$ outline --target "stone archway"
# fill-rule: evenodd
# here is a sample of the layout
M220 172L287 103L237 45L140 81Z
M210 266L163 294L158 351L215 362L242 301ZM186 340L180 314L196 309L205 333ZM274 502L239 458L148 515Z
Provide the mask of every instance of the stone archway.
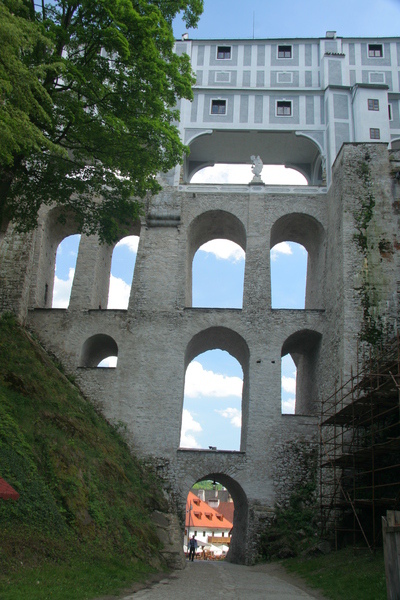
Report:
M202 168L219 163L240 164L250 163L250 156L259 155L265 165L284 165L299 170L312 185L322 185L321 150L315 141L303 135L299 135L294 131L281 131L277 132L265 131L250 131L208 130L189 140L190 154L186 159L183 177L184 183L189 183L193 175Z
M234 505L234 517L232 537L229 551L226 558L227 561L238 564L246 564L247 545L246 543L248 531L248 511L249 509L247 496L242 487L234 478L218 470L218 468L214 471L205 472L204 476L199 477L193 484L199 481L212 480L222 484L229 492L232 498Z

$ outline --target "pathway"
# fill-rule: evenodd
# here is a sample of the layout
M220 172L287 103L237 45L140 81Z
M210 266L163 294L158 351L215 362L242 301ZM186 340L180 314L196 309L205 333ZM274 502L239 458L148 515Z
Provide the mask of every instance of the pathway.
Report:
M259 565L252 567L236 565L227 562L195 561L187 564L187 568L181 571L176 571L168 578L162 580L154 586L126 596L121 600L185 600L198 595L200 591L216 600L258 600L262 599L281 600L315 600L324 598L316 592L307 590L306 586L285 573L282 567L278 565Z

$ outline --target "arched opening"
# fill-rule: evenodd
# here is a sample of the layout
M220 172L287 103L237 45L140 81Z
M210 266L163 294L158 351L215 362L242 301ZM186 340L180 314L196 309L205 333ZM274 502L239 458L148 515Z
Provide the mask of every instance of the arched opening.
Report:
M239 245L231 241L222 239L215 239L200 246L193 259L192 268L192 307L225 308L242 308L243 296L245 253Z
M186 503L186 513L184 539L184 550L188 558L200 560L224 560L229 550L233 530L234 508L233 500L227 489L216 481L209 480L196 483L189 492Z
M203 495L201 485L189 490L186 503L184 549L187 549L187 538L194 534L199 537L197 553L203 560L205 552L209 553L208 558L213 553L224 557L230 562L241 564L246 562L247 531L248 515L248 501L245 493L240 484L231 477L223 473L210 471L206 473L193 483L206 483L211 490ZM213 515L213 510L222 515L224 521ZM212 518L204 517L204 513L212 513ZM229 522L233 524L226 536ZM202 514L195 519L195 511ZM194 501L197 497L200 501L200 506ZM213 528L214 523L222 526ZM209 546L217 546L218 550L213 549ZM199 528L204 525L210 526L207 528ZM210 537L210 542L203 542ZM202 546L206 547L203 555Z
M67 308L69 304L73 282L81 236L78 234L73 234L63 239L57 247L55 263L54 283L52 293L52 308Z
M296 390L297 368L290 354L281 357L281 410L282 414L295 414L296 410Z
M193 220L189 228L188 241L186 288L186 306L192 306L193 280L193 269L196 269L196 292L197 296L203 292L205 287L211 288L209 281L206 286L197 283L199 280L197 262L193 265L193 259L199 248L203 247L197 260L215 263L225 257L225 270L228 274L229 280L232 269L235 273L234 281L243 280L244 266L244 254L246 250L246 233L243 223L234 215L225 211L218 210L205 212ZM242 305L243 287L242 282L236 295L237 303ZM221 294L221 284L215 284L214 288L217 294ZM230 262L231 270L226 266ZM232 244L225 244L226 240ZM204 252L204 245L208 246ZM208 245L209 241L213 244Z
M221 450L240 450L240 444L242 417L241 413L243 382L243 371L238 361L226 351L220 350L210 350L197 356L188 366L186 370L180 448L199 448L206 449L217 448Z
M307 259L305 301L305 309L318 309L323 308L323 297L321 283L324 279L325 257L325 233L321 224L312 216L302 213L292 213L281 217L274 224L271 229L270 242L270 248L276 250L278 244L291 242L302 245L308 253ZM284 244L280 247L282 255L293 253L294 244L286 245ZM271 262L274 263L274 253L271 251ZM299 249L299 255L301 259L301 252ZM274 289L271 294L274 295ZM271 265L271 273L273 265Z
M219 355L229 362L231 370L233 365L234 370L228 372L227 377L212 371L214 357L211 353L211 362L206 362L204 367L199 363L194 366L199 374L210 370L212 374L207 378L215 398L221 389L221 398L228 398L237 397L241 379L239 369L241 369L243 382L241 398L241 406L231 407L214 406L214 408L225 412L218 415L229 422L232 428L237 427L240 418L239 407L241 411L241 421L240 450L245 450L248 418L249 387L249 349L244 339L238 334L232 330L224 327L211 327L195 335L189 343L186 350L184 368L187 376L188 367L196 357L212 350L220 350ZM200 433L199 422L190 414L183 410L184 406L182 401L181 441L182 448L182 432L191 435L195 432ZM196 388L192 388L192 394L196 393ZM225 410L230 408L235 408L238 410ZM207 447L216 445L208 443ZM196 423L191 422L192 417ZM235 423L231 422L235 419Z
M249 184L253 179L253 173L251 169L251 164L236 164L218 163L211 166L205 166L194 173L190 181L191 184L201 184L205 183L218 184ZM261 174L261 181L266 185L299 185L303 186L308 185L307 179L299 170L288 167L284 165L264 165Z
M136 260L139 241L139 235L131 235L123 238L114 246L112 257L107 309L127 309L128 307Z
M115 367L117 363L118 352L118 348L117 344L113 338L106 334L95 334L85 341L82 347L80 361L80 366L93 368L100 367ZM108 362L102 362L106 360Z
M271 308L305 309L305 305L307 272L307 264L308 254L303 245L297 243L284 241L277 244L270 250L271 278Z
M190 133L185 141L190 146L190 152L185 160L183 170L183 182L188 183L193 183L192 177L203 168L217 164L242 165L251 165L251 156L259 156L264 164L270 166L282 165L300 172L310 185L323 185L323 179L321 153L321 145L314 139L305 135L298 135L293 131L271 131L249 130L235 131L211 129L191 137ZM246 181L240 183L249 183L252 177Z
M37 271L38 275L36 285L36 306L44 308L49 308L53 307L53 296L55 276L56 258L56 254L60 243L65 239L78 233L78 227L72 215L69 219L64 215L63 219L60 218L62 213L61 208L57 207L48 212L45 218L44 225L42 232L38 269ZM64 280L69 282L63 286L68 289L70 277L69 268ZM60 256L59 263L62 256L66 254L64 251Z
M296 368L295 385L295 401L294 414L306 415L315 414L319 409L319 399L317 395L318 385L318 372L319 354L322 335L318 332L306 329L294 333L283 343L281 355L283 357L290 355ZM291 382L291 388L293 391L293 382Z

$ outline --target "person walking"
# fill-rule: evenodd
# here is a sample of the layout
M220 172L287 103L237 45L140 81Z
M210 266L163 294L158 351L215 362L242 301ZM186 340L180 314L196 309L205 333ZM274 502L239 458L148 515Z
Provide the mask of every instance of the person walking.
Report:
M189 562L190 560L193 562L197 547L198 546L197 541L195 538L195 537L194 533L193 535L189 542Z

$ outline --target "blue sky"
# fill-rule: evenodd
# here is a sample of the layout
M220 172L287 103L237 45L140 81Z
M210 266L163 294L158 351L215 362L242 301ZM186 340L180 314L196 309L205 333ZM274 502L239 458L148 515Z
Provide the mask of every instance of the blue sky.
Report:
M205 9L197 30L188 30L191 38L204 39L253 38L253 24L255 38L324 37L326 30L335 30L339 37L370 37L399 36L400 0L337 0L333 2L304 0L300 1L270 2L263 0L205 0ZM186 372L181 446L206 448L210 445L229 450L239 450L240 436L242 371L239 363L226 352L212 351L196 357ZM242 300L245 256L239 247L225 241L212 241L196 253L193 265L193 306L241 308ZM295 244L285 242L276 246L271 252L272 308L304 308L306 262L307 256L305 249ZM131 238L121 241L113 255L109 301L109 308L126 308L136 255L138 238ZM54 306L67 306L79 241L78 235L64 241L57 255L57 261ZM220 164L211 175L207 168L195 175L198 182L216 181L220 182L247 183L253 178L249 165L240 168L236 165L233 170ZM295 397L295 368L289 356L282 359L282 397L274 400L282 403L282 412L293 412ZM292 183L290 170L264 167L262 177L266 183ZM186 29L180 19L174 21L175 36L179 39Z
M205 0L204 4L205 8L197 30L188 30L191 38L204 39L253 38L253 14L254 16L254 38L280 38L323 37L328 30L335 30L338 36L346 37L399 36L400 4L399 0L309 0L289 0L278 2L262 0ZM174 30L177 40L187 30L180 19L175 19Z

